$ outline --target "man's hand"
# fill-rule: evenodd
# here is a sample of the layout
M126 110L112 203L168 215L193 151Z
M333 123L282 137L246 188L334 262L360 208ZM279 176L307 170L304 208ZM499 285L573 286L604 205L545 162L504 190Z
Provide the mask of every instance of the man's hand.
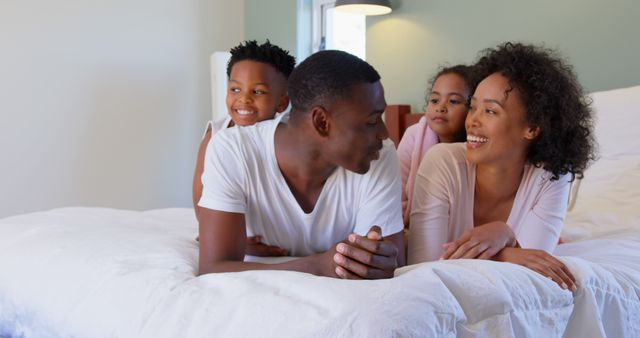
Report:
M495 255L504 248L516 246L516 242L515 235L509 226L503 222L491 222L489 223L475 227L465 232L457 240L444 244L444 252L440 259L476 258L479 259L489 259Z
M575 278L566 266L560 261L548 253L542 250L515 248L504 248L493 258L498 261L508 262L524 266L541 274L557 283L561 288L566 289L577 290L577 285Z
M338 277L346 279L373 279L390 278L394 276L394 272L398 265L398 249L393 241L382 238L380 226L372 226L366 237L353 234L349 234L346 243L338 243L334 249L338 252L333 255L333 260L337 265L335 269L335 273Z
M246 242L246 254L254 256L267 257L284 256L288 256L288 250L280 247L276 246L269 245L262 243L262 238L259 234L255 236L247 237Z

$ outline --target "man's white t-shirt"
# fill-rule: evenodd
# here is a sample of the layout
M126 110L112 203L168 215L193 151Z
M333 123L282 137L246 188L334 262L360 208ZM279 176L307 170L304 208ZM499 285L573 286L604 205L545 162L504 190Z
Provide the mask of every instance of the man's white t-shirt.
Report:
M401 186L398 160L393 143L385 141L378 160L372 162L369 172L363 175L338 167L327 180L312 212L307 215L301 208L289 188L279 168L275 155L274 136L277 124L286 123L288 113L274 120L263 121L252 126L223 129L212 139L207 148L202 182L204 187L199 206L214 210L244 214L248 236L261 235L264 243L288 249L291 256L306 256L327 251L336 243L345 240L350 233L365 235L372 225L381 226L383 237L402 231L403 227L401 211Z

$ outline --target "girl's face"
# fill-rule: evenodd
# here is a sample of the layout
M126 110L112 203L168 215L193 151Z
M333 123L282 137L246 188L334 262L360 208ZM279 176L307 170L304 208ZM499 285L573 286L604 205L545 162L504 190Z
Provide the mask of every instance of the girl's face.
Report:
M467 98L469 95L469 89L465 81L460 75L453 73L447 73L439 76L434 83L433 87L428 99L426 115L428 126L439 136L440 142L453 142L465 140L465 132L464 125L466 116L468 111Z
M466 121L467 143L467 158L470 162L478 164L500 164L509 165L515 161L524 161L529 144L539 134L539 128L530 126L525 120L526 114L520 91L516 88L512 88L507 78L497 72L481 81L471 99L471 106Z

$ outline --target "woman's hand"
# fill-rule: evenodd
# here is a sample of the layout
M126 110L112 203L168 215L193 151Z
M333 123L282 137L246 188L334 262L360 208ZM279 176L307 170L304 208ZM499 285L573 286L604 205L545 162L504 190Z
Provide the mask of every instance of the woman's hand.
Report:
M509 226L503 222L491 222L489 223L475 227L467 231L455 241L443 244L444 252L440 259L474 258L481 259L489 259L495 255L504 248L516 246L516 242L515 235Z
M259 235L253 236L247 237L246 242L246 249L245 253L249 255L256 256L264 257L287 256L289 250L275 246L269 245L262 243L262 237Z
M508 262L524 266L543 275L544 276L553 280L563 289L570 289L573 291L577 291L577 285L575 278L566 266L562 262L543 250L516 248L504 248L493 258L498 261Z

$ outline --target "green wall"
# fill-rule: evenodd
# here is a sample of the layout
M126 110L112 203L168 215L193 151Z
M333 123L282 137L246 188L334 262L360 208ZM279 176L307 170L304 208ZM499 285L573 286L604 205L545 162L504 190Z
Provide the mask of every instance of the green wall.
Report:
M543 43L548 47L556 48L574 67L579 79L587 91L605 90L640 84L640 1L630 0L549 0L527 1L486 0L478 1L447 0L397 0L392 14L367 18L367 59L381 74L388 103L410 103L415 111L424 106L424 93L428 80L441 64L469 63L475 60L478 51L511 40L537 44Z
M244 22L245 38L249 40L256 40L260 42L268 39L273 43L287 50L298 59L300 58L298 54L298 42L299 35L302 39L302 34L298 34L298 30L302 33L307 33L307 30L302 29L298 29L298 17L297 13L303 11L308 14L308 20L305 20L310 28L311 22L310 9L302 7L306 1L286 0L245 0L245 18Z
M392 14L367 18L367 59L381 74L388 103L409 103L416 111L424 106L424 93L428 80L441 64L468 63L474 61L478 51L508 40L540 44L558 49L574 66L580 80L587 91L605 90L640 84L640 67L637 63L640 57L640 0L548 0L526 1L488 0L395 0ZM270 40L297 55L299 59L308 56L310 15L308 11L309 0L245 0L245 35L247 39Z

